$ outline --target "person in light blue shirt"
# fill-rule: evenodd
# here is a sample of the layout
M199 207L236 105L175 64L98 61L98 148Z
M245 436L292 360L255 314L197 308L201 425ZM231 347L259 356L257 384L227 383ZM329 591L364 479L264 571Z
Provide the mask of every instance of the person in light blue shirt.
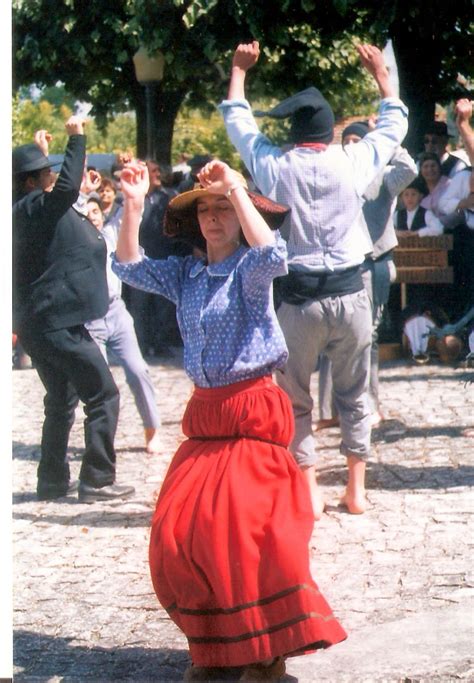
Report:
M105 226L100 197L92 193L87 198L88 218L101 234L106 243L107 251L106 273L109 297L109 307L104 317L86 323L86 327L101 351L106 361L108 361L108 351L112 353L124 369L126 380L134 397L136 406L142 420L145 434L146 451L151 454L157 454L162 448L159 436L160 420L156 404L156 398L148 367L141 353L136 335L133 318L127 310L122 295L122 282L111 269L110 255L115 249L120 229L120 217L113 218Z
M291 448L307 479L311 491L315 518L320 519L324 509L324 501L315 479L315 446L312 431L313 402L310 391L310 379L320 353L324 353L332 361L335 401L341 428L341 452L347 456L349 475L348 484L342 502L353 513L362 513L366 509L365 468L370 449L370 415L367 392L370 368L371 324L371 307L362 282L361 266L371 246L361 220L364 193L370 184L384 169L407 133L407 108L394 94L381 51L374 46L362 45L357 48L363 65L374 77L382 97L376 128L355 145L344 147L332 145L334 118L331 108L318 89L311 87L283 101L268 113L277 118L290 118L292 147L281 149L260 132L245 96L245 79L248 70L257 63L260 46L255 42L237 46L233 59L228 98L219 105L229 137L239 152L256 185L264 195L290 206L292 211L281 233L288 239L289 275L281 281L280 295L283 300L277 314L289 348L289 360L284 370L277 373L277 381L289 394L293 404L296 432Z
M130 285L161 294L175 302L183 340L185 369L195 386L182 421L185 438L176 452L162 486L152 522L149 554L151 577L159 601L188 638L192 663L183 680L248 680L278 680L285 672L284 657L341 642L346 636L311 576L308 547L314 522L309 489L288 447L294 432L292 408L287 394L273 382L271 373L284 367L289 353L273 307L272 280L287 273L285 242L268 227L279 228L289 209L246 190L244 177L215 159L199 172L200 187L172 198L165 219L166 234L195 241L204 238L205 258L189 256L152 260L139 252L138 229L147 181L146 167L136 164L123 171L121 178L125 200L123 219L112 269Z

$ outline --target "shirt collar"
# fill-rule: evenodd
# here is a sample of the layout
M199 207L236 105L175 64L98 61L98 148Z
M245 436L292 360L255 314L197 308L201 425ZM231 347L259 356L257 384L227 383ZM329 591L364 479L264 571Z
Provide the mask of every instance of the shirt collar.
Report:
M204 258L196 262L189 271L189 276L192 278L196 278L202 271L206 269L209 276L214 276L227 277L235 267L247 249L245 246L241 246L223 261L218 263L208 264Z

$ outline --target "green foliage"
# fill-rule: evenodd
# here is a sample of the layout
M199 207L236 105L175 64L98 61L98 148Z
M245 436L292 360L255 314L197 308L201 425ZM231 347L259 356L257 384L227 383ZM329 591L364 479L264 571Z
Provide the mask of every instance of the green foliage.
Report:
M21 100L15 95L12 105L12 146L33 142L35 131L42 129L47 130L52 136L52 140L49 146L50 153L54 154L63 152L67 142L67 136L64 124L71 115L73 111L64 104L56 106L45 100L34 102L29 99ZM116 152L126 150L133 151L135 146L136 125L134 116L130 114L119 114L110 122L106 135L99 129L93 119L88 120L86 128L88 153L95 153Z
M430 97L444 103L454 96L458 72L468 77L472 71L472 59L469 55L469 38L472 32L472 0L418 0L409 4L387 0L286 0L279 2L256 2L252 0L113 0L12 0L14 89L24 85L54 86L60 80L74 99L91 102L96 125L102 131L119 113L136 110L140 128L144 125L144 95L134 76L133 55L141 43L151 51L161 49L165 57L162 115L174 120L175 112L170 102L182 102L191 110L212 111L216 102L224 96L233 50L238 42L259 39L264 53L259 64L249 77L248 92L251 101L270 97L280 99L311 84L318 86L330 101L337 115L365 114L372 110L375 92L370 79L361 68L355 50L356 41L368 39L382 46L388 37L403 36L402 47L420 38L425 46L403 68L403 75L409 82L412 74L430 79ZM206 144L217 145L216 132L206 139ZM418 89L420 101L427 95Z

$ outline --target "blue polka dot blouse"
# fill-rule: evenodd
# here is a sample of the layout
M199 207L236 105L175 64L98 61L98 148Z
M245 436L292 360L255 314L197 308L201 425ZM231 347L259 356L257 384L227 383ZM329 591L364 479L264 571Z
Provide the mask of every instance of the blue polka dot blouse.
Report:
M266 375L285 364L289 353L273 307L272 279L287 273L286 256L286 243L278 236L275 245L254 248L240 247L229 257L220 263L210 264L191 256L154 260L144 256L138 262L120 263L112 255L112 270L126 283L137 288L162 295L176 304L178 321L184 344L184 363L186 372L196 385L202 387L217 387Z

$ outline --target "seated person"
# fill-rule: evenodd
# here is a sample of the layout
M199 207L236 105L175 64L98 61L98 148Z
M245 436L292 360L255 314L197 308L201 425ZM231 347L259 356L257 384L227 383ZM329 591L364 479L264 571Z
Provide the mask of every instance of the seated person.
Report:
M431 353L437 353L441 362L448 364L458 358L462 350L463 345L461 340L453 334L438 337L430 336L432 329L441 328L448 323L449 319L444 310L429 302L420 300L419 304L411 304L402 311L403 327L402 343L404 348L410 350L414 363L423 364L429 362Z
M404 208L396 210L394 217L394 223L397 230L402 231L416 231L420 237L427 236L434 236L443 234L443 225L433 212L425 208L421 205L423 198L429 193L425 181L419 175L403 191L400 196Z
M420 177L424 180L427 188L427 193L421 202L421 206L432 211L442 222L443 218L439 208L439 200L446 188L450 184L450 179L442 173L442 166L436 154L430 153L420 154L419 161L420 166L419 173Z

